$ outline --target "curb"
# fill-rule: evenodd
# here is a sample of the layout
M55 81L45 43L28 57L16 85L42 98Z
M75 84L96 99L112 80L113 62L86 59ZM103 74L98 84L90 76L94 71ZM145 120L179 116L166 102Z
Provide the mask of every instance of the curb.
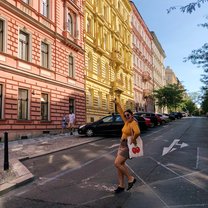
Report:
M14 168L17 175L15 179L9 182L3 183L5 184L0 185L0 196L1 196L18 187L26 184L34 180L34 176L19 160L15 159L11 159L11 163Z

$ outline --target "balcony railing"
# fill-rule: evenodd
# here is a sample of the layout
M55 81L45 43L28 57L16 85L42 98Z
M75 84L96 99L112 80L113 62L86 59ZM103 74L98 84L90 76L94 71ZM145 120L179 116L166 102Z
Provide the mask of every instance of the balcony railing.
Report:
M149 81L151 80L151 77L148 71L144 71L142 74L142 77L143 81L146 81L144 82Z
M113 50L112 55L113 60L118 64L120 65L124 63L123 57L119 51L117 50Z
M146 98L150 96L151 95L151 91L148 89L144 89L143 92L143 97Z
M111 82L111 86L112 86L114 92L118 92L122 93L124 91L123 82L121 80L118 80Z

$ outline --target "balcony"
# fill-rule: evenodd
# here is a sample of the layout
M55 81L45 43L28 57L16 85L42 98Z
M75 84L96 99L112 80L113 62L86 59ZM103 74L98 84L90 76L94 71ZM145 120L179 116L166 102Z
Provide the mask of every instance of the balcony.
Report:
M145 71L142 73L142 78L144 82L149 81L151 80L151 76L150 76L149 72Z
M122 65L124 62L123 58L121 54L118 50L113 50L112 54L112 58L115 63L119 65Z
M151 95L151 91L148 89L144 89L143 92L143 98L147 98Z
M124 92L123 82L120 80L115 81L111 82L111 84L113 91L117 93L121 93Z

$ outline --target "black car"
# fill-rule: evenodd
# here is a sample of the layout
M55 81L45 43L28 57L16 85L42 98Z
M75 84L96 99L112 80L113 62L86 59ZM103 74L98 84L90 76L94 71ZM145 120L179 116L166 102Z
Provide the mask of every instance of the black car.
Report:
M151 123L155 126L157 126L159 123L157 116L156 117L155 113L147 112L137 112L133 114L136 115L137 115L141 117L149 118L151 121Z
M181 119L183 117L181 112L172 112L169 114L173 116L177 119Z
M120 115L115 114L115 115L106 116L99 120L94 122L79 126L78 131L79 134L82 135L90 136L99 135L116 135L121 136L121 131L124 125L124 123L120 116ZM144 118L134 118L137 120L141 131L146 130L147 128Z

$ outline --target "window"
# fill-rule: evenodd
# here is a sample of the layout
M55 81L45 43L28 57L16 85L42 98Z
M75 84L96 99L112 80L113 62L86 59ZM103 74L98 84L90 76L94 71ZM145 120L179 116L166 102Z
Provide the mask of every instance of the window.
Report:
M0 119L2 119L3 107L3 86L4 85L0 84Z
M70 13L68 13L67 20L67 30L72 36L73 32L73 21L72 17Z
M104 50L107 50L108 48L108 38L107 34L104 34Z
M106 110L110 109L109 108L109 99L110 101L109 97L110 97L107 93L106 96Z
M102 108L102 92L98 92L98 107L101 108Z
M123 121L121 117L122 116L116 116L115 118L115 122L123 122Z
M102 73L101 62L99 58L97 60L97 74L98 76L102 76Z
M91 108L94 104L94 90L93 89L89 89L89 106L91 106Z
M29 0L23 0L24 3L29 4Z
M0 19L0 52L3 52L4 48L4 21Z
M93 64L92 53L89 52L88 55L88 70L93 70Z
M28 98L28 90L23 89L19 89L18 92L18 119L23 120L28 120L28 103L29 105Z
M47 68L49 68L49 45L43 42L41 42L41 66Z
M49 17L49 5L48 0L42 0L42 15L46 16L44 17Z
M46 121L50 120L49 119L49 98L48 94L42 93L41 94L41 120Z
M19 58L20 58L26 61L29 61L29 35L26 33L22 31L20 31L19 40Z
M69 77L75 78L74 77L74 57L70 55L69 58Z
M108 20L108 8L105 4L104 9L104 16L105 20Z
M103 120L103 124L104 123L112 122L113 121L113 117L112 116L108 116L108 117L103 118L102 122Z
M107 62L105 65L105 76L106 80L109 80L109 70Z
M88 17L86 23L87 28L85 29L87 29L87 33L91 34L91 29L92 31L91 26L91 21L90 17Z
M75 113L75 99L71 98L69 98L69 112L71 112Z

